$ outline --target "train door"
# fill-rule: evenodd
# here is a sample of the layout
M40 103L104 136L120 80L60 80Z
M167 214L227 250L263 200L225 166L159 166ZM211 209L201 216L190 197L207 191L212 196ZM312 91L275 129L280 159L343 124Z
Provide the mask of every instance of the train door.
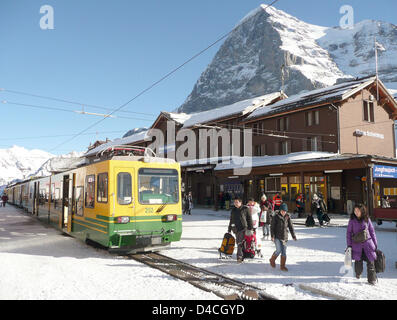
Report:
M40 182L36 182L36 186L35 201L35 215L38 216L39 214L40 198Z
M74 207L75 195L75 186L76 174L74 173L70 175L69 174L68 185L68 207L67 226L67 232L69 233L73 231L72 225L73 221L73 215L75 214L74 210L75 206Z
M62 196L62 215L61 228L63 229L67 228L68 224L69 208L69 175L64 175L63 178L63 186L62 191L63 189Z
M117 214L121 216L129 216L131 220L129 221L135 220L135 203L134 192L135 194L134 185L134 174L133 169L129 168L115 168L115 185L116 189L113 195L113 208L110 208L115 215L115 208L117 205Z
M34 182L33 192L32 199L32 214L35 215L36 215L36 211L37 199L36 195L38 187L37 189L37 186L38 182Z

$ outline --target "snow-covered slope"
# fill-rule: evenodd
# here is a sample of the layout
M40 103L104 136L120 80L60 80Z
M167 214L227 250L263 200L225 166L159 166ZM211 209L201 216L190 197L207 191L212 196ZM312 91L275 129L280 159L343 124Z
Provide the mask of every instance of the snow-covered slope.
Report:
M64 155L54 157L49 159L44 163L43 163L37 171L32 174L34 176L47 176L54 172L64 171L68 169L73 168L82 163L83 159L79 158L85 153L83 152L74 152L74 151Z
M238 23L216 54L213 60L202 74L184 103L177 111L191 113L208 110L269 93L279 91L282 87L282 74L284 74L284 90L288 96L304 91L332 85L340 78L364 77L375 73L375 62L374 37L387 51L379 51L379 72L381 80L391 89L397 89L397 27L391 23L369 20L359 22L351 29L322 27L306 23L280 10L270 7L265 10L266 6L262 5L251 12ZM284 65L283 73L280 69Z
M50 153L38 149L30 150L17 146L13 146L12 148L6 149L0 149L0 186L6 185L8 183L15 180L22 180L32 176L46 176L51 174L51 171L60 171L65 170L71 166L74 165L82 159L78 158L84 153L72 152L66 155L56 156Z
M45 151L34 149L36 150L29 150L22 147L16 146L11 147L13 148L5 149L0 149L0 185L3 185L15 179L22 179L26 178L38 170L42 164L50 158L55 156Z

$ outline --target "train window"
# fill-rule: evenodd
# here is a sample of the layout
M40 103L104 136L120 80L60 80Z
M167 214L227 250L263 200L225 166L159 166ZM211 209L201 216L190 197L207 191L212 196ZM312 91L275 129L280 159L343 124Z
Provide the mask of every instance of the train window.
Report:
M97 202L107 203L108 199L108 174L106 173L100 173L102 174L98 174L97 198Z
M74 205L75 203L75 209L74 211L76 215L83 216L84 209L83 206L83 187L76 187L75 192L75 200Z
M40 189L39 198L39 205L45 205L46 199L45 201L46 197L46 190L44 189Z
M88 208L94 208L95 200L95 175L90 175L86 177L86 182L85 201L85 207Z
M54 203L55 201L54 202L55 198L55 184L51 184L51 202Z
M121 205L126 205L131 203L132 201L132 189L131 174L122 172L117 174L117 195L118 203Z
M60 199L60 188L56 188L55 191L54 206L55 209L59 209L61 208Z
M179 185L178 174L177 170L173 169L159 169L141 168L139 171L139 202L142 204L176 204L179 200Z

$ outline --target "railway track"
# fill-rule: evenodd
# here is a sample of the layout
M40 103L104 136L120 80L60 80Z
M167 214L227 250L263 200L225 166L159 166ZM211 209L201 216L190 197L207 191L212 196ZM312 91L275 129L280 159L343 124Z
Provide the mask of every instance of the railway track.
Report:
M146 253L130 255L129 258L145 264L168 274L174 277L187 282L198 288L214 294L226 300L276 300L278 299L268 294L259 288L221 275L186 263L163 255L155 252Z

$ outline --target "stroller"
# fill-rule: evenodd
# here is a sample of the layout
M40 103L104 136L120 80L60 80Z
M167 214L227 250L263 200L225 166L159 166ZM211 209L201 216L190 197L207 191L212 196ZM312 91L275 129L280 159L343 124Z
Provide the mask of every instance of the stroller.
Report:
M263 256L261 252L261 249L259 249L257 243L256 232L254 231L255 232L251 235L246 235L244 236L243 247L243 257L253 259L256 255L260 258L264 257Z

